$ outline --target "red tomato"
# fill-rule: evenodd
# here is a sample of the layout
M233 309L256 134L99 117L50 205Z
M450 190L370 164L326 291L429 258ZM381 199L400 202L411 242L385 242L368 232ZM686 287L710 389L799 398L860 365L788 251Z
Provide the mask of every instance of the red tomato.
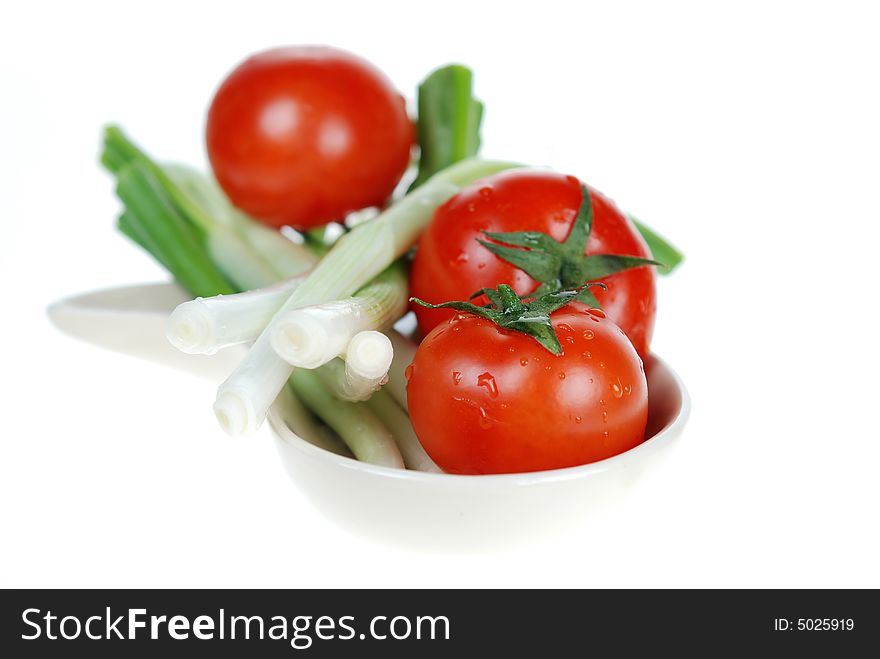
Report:
M477 242L484 232L541 231L561 242L567 237L582 201L581 183L574 177L545 171L512 171L496 175L466 188L438 209L419 243L410 279L411 295L435 303L451 300L463 300L479 289L507 283L521 296L533 292L539 284L524 272L495 255ZM602 278L608 290L592 289L606 314L623 329L641 355L647 355L656 312L655 283L656 275L652 267L639 267ZM593 216L593 225L586 254L615 254L651 258L648 247L628 218L608 199L590 187ZM424 335L456 312L413 306Z
M268 225L306 228L341 219L347 212L385 202L408 166L414 135L403 98L380 71L364 60L346 52L327 47L290 47L270 50L252 56L237 67L220 86L209 108L206 131L208 155L219 183L236 206Z
M490 321L464 313L435 328L422 342L408 371L407 399L411 420L418 438L432 459L447 472L466 474L510 473L560 468L597 461L627 450L643 442L647 416L647 384L642 362L629 340L600 310L579 309L569 305L550 316L564 352L556 357L526 334L502 329Z

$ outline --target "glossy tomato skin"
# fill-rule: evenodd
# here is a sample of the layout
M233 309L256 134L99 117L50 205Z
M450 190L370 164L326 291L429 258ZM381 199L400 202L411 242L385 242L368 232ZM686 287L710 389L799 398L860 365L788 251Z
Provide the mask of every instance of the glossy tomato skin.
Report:
M542 231L560 242L568 236L582 199L581 184L575 177L544 171L510 171L493 176L466 188L438 209L420 241L413 265L410 283L411 295L432 303L466 299L477 290L506 282L520 295L533 292L539 284L522 271L496 256L477 242L484 232ZM615 274L602 280L609 288L605 291L595 288L594 293L609 317L623 329L641 355L647 356L656 312L656 274L653 267L641 267ZM590 187L594 220L586 254L617 254L651 258L648 247L629 219L609 199ZM421 332L425 334L455 313L414 306Z
M551 316L565 353L556 357L529 336L500 328L492 322L466 313L440 324L423 340L408 371L407 397L411 420L417 436L429 455L446 472L462 474L514 473L560 468L593 462L621 453L643 442L647 416L647 385L642 361L620 329L598 311L567 307Z
M222 83L211 104L207 120L206 137L209 159L219 183L236 206L270 226L312 227L342 218L349 211L384 203L408 166L414 133L403 98L382 73L363 59L341 50L318 46L280 48L258 53L240 64Z

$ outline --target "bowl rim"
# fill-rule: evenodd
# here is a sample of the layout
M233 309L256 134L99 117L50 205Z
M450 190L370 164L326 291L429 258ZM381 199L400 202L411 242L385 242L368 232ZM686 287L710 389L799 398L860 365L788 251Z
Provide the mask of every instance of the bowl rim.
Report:
M268 420L276 440L317 459L335 464L342 469L352 470L384 478L407 481L420 481L498 484L526 486L549 482L567 481L601 473L628 465L666 445L677 436L679 429L685 425L690 415L691 403L689 393L677 372L665 360L652 353L652 358L664 368L677 388L681 398L681 405L672 420L653 436L635 447L614 456L591 463L558 469L504 474L457 474L426 472L388 467L362 462L350 457L339 455L312 444L295 434L286 424L274 408L269 411Z

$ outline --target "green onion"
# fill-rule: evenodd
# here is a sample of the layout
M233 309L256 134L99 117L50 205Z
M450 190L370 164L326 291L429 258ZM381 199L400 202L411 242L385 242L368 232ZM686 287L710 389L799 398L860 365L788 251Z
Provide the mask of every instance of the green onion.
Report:
M664 238L632 216L629 217L648 245L654 259L663 265L656 267L661 274L670 274L683 260L685 255Z
M160 248L150 237L144 229L139 221L129 212L124 212L118 217L117 224L118 230L154 257L164 267L170 272L171 268L165 259Z
M352 453L340 438L319 424L316 419L294 393L291 385L289 384L282 389L273 405L273 409L278 415L283 423L299 437L314 445L334 453L348 457L352 457Z
M293 242L277 231L252 220L231 205L216 182L211 178L191 168L180 165L162 167L169 181L167 190L186 213L209 237L219 234L238 243L238 254L235 262L230 262L230 269L240 276L240 270L237 266L266 274L274 281L295 277L311 269L318 259L309 249ZM241 288L247 289L255 287L251 282Z
M275 321L271 341L274 351L291 365L303 368L317 368L343 353L352 339L359 331L388 329L405 311L407 306L407 282L405 270L401 263L396 262L350 298L301 307L288 312Z
M475 160L465 160L438 173L417 190L396 202L373 220L358 225L339 239L302 284L293 293L253 345L247 356L220 387L215 404L215 413L223 428L231 435L248 434L256 431L264 420L269 407L294 369L278 356L270 343L278 321L292 309L340 299L352 295L410 249L438 207L465 185L489 175L513 167L511 163Z
M173 341L178 347L193 352L198 348L209 351L234 341L254 339L299 282L276 280L301 274L313 266L317 257L276 232L251 221L229 205L213 181L187 168L158 166L129 141L118 129L112 127L106 130L102 162L119 179L120 197L127 208L118 219L119 230L151 254L193 294L206 297L180 306L170 324ZM350 452L327 428L318 426L314 418L294 394L291 386L283 386L274 397L274 406L283 421L305 440L329 450L345 455ZM388 446L388 432L368 409L348 411L347 419L367 418L358 428L365 431L360 438L350 437L359 447L360 455L378 455L388 465L399 466L402 460ZM309 406L326 411L332 410L337 401L322 387L308 388ZM228 282L213 261L218 258L225 262L234 280L268 288L238 294L235 284ZM241 251L243 258L225 258L221 250L228 246L233 256L237 249L234 240L245 246L249 243L254 249ZM262 267L254 258L261 254L271 267ZM207 325L200 326L202 312L208 312Z
M399 449L407 468L420 471L439 472L440 470L427 454L417 438L407 415L385 391L380 389L372 391L364 403L391 433ZM349 392L345 385L346 380L343 370L348 368L349 362L343 366L341 360L336 359L314 371L328 391L340 401L350 401ZM385 335L379 334L387 341Z
M117 194L126 207L124 225L131 233L142 236L143 243L156 250L157 257L187 289L196 295L204 296L235 292L234 288L216 266L200 241L198 235L179 212L164 196L151 170L140 162L130 162L117 173Z
M383 389L373 394L365 403L390 431L400 450L407 468L414 470L429 472L442 472L427 454L416 436L409 418L392 397Z
M225 284L214 293L229 293L233 289L246 290L301 274L314 266L318 258L304 247L296 244L281 234L251 220L232 207L215 182L207 176L184 166L160 166L130 141L119 128L111 126L105 129L102 163L117 177L119 195L126 207L124 218L120 218L119 228L153 255L194 295L211 295L209 284L223 278ZM150 186L133 203L130 179ZM201 273L201 281L194 279L194 273Z
M480 126L483 110L483 104L472 96L473 74L466 66L452 64L432 72L419 86L417 103L418 111L417 129L420 152L417 177L409 189L414 190L437 172L457 162L477 155L480 147Z
M363 404L341 401L330 395L316 371L305 369L297 369L289 380L294 392L308 407L340 436L358 460L387 467L404 468L404 462L400 452L390 433L375 414Z
M389 367L394 353L389 340L382 332L368 331L360 333L353 338L346 353L344 362L338 358L332 360L317 369L325 385L336 398L351 402L359 402L367 400L387 381Z
M239 290L249 290L263 286L267 282L274 282L279 280L277 273L269 266L266 260L256 254L235 230L223 225L219 225L211 228L205 239L206 248L213 261L227 276Z
M343 382L343 388L350 400L366 400L376 391L388 381L388 373L393 357L393 349L389 338L381 332L373 330L367 330L356 334L349 343L345 355L345 370Z
M180 304L169 317L166 328L166 335L170 343L183 352L189 354L213 354L225 347L254 340L297 286L303 281L304 276L299 276L265 287L231 295L222 295L205 298L198 298Z

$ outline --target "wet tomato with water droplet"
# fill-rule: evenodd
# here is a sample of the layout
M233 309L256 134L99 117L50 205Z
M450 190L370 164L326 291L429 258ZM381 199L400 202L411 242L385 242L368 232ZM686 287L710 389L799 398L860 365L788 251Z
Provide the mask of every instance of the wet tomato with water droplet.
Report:
M564 241L570 232L582 200L581 183L574 177L546 171L509 171L487 178L464 189L439 208L420 240L410 279L411 295L433 303L466 299L477 290L507 283L521 296L533 292L539 284L521 270L493 254L476 240L485 238L481 232L539 231L559 241ZM594 294L609 317L623 329L641 355L647 355L653 329L656 309L655 286L656 274L652 267L639 267L602 278L608 290L593 289ZM615 254L651 258L650 251L631 221L606 197L590 187L594 220L586 254ZM431 309L413 305L423 335L452 316L455 311Z
M561 333L570 335L575 343L563 342L564 353L555 357L528 335L504 329L463 313L432 330L423 340L408 371L407 397L411 420L417 436L433 460L447 472L465 474L516 473L567 467L602 460L632 448L643 441L647 416L647 384L638 353L610 319L591 316L569 306L554 313L551 319L558 334L562 323L569 327ZM596 358L585 358L587 346ZM458 332L443 331L452 325Z
M347 52L324 46L301 46L271 49L251 56L230 73L218 89L209 109L206 132L207 150L216 178L234 205L272 227L288 225L303 229L342 219L347 212L385 203L409 164L414 133L402 96L383 73L365 60Z

